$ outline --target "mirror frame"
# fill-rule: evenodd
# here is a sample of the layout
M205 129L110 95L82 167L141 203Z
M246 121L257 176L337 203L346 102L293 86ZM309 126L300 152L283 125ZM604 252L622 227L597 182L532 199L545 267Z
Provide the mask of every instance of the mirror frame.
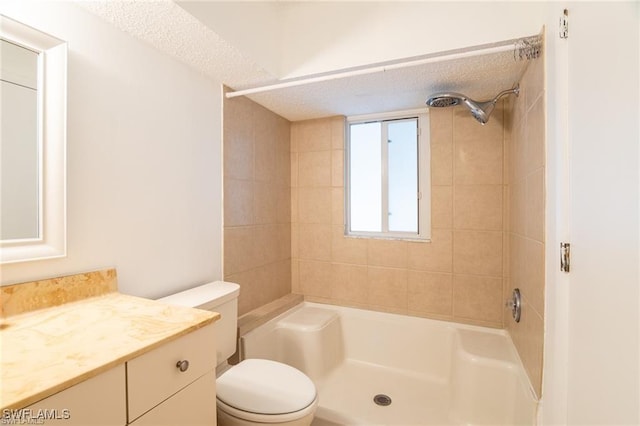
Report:
M61 40L0 14L0 37L40 53L38 61L38 134L40 150L39 167L40 172L39 235L36 239L0 240L0 263L4 264L62 257L66 256L66 124L67 84L67 43Z

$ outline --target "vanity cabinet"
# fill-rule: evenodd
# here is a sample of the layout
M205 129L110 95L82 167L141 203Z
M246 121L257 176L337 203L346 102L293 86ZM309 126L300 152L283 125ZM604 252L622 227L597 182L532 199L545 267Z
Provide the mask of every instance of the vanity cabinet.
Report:
M216 358L214 323L203 327L132 359L107 371L29 406L21 414L23 419L27 417L44 419L36 424L74 426L124 426L128 424L139 426L183 425L198 426L216 426L215 370Z
M166 400L134 421L131 426L164 426L187 425L199 425L216 426L215 385L215 371L211 371Z
M137 425L212 425L216 425L215 390L215 376L216 358L214 324L210 324L129 361L127 368L128 422Z
M26 423L50 425L79 426L95 425L106 426L125 426L126 422L125 366L122 364L105 372L28 406L25 410L21 410L21 417L17 424L22 420Z

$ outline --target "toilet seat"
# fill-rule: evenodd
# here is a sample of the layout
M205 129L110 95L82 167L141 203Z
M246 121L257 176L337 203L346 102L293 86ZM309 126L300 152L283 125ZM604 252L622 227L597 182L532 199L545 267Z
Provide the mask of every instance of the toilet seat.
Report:
M315 410L317 403L317 395L315 385L305 374L286 364L264 359L248 359L232 367L224 373L216 380L218 408L233 416L247 420L269 423L275 423L297 419L309 414Z
M284 414L261 414L248 412L237 409L226 404L217 398L217 409L225 413L230 416L250 422L258 424L262 423L266 424L273 423L281 424L298 420L313 414L317 407L318 399L317 396L310 405L302 410L295 412Z

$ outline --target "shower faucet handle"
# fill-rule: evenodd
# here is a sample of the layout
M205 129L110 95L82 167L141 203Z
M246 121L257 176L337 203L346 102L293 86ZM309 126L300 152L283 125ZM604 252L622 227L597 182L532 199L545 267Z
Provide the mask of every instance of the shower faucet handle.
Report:
M512 316L515 322L520 322L521 314L521 294L518 288L513 290L511 298L506 300L505 306L512 311Z

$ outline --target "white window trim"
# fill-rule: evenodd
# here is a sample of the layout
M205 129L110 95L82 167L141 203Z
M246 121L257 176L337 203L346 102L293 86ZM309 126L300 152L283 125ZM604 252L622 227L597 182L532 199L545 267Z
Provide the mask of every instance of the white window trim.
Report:
M430 131L428 110L421 109L419 110L407 110L388 113L363 115L347 117L346 121L345 158L345 207L344 211L345 235L349 237L430 241L431 235L431 188L430 171L431 167L430 156ZM408 232L379 232L351 231L350 226L350 173L349 169L350 161L350 125L375 121L406 119L418 118L418 159L419 163L418 172L418 233ZM383 188L381 208L385 206L388 195L387 162L385 158L386 149L383 149L382 169L383 181L387 183ZM388 229L388 216L383 213L382 217L383 223L383 229Z

